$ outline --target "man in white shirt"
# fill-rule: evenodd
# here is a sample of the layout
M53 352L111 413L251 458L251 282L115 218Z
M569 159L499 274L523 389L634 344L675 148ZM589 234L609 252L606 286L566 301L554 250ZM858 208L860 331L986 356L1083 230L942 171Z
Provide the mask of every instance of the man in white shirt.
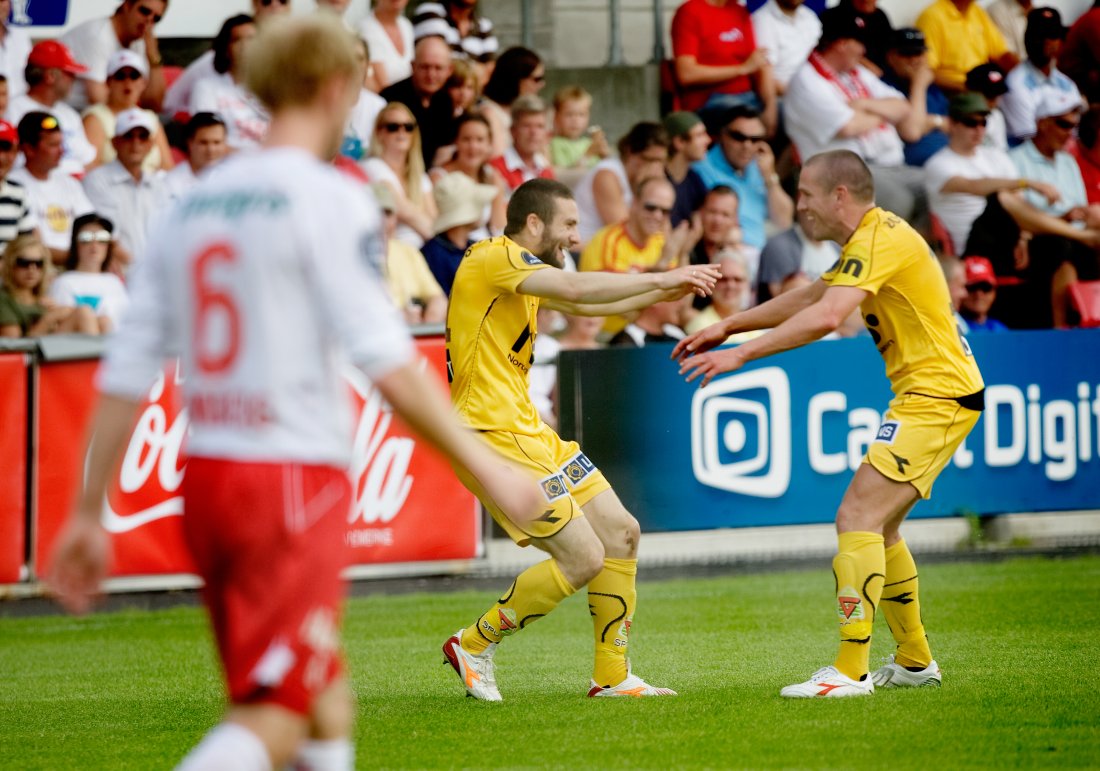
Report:
M76 60L64 45L54 40L46 40L35 45L30 52L26 69L27 93L9 101L6 119L14 125L19 125L23 116L32 111L49 113L57 120L62 136L63 153L60 167L67 174L83 174L87 166L95 162L97 152L86 137L81 117L74 109L63 101L73 88L76 76L85 72L86 68Z
M175 203L197 183L199 175L228 154L227 133L225 122L216 113L202 112L192 116L186 126L184 136L187 152L186 161L178 164L162 178L160 199L156 209Z
M73 107L82 111L87 105L105 102L107 93L107 63L112 53L125 48L147 58L150 72L142 99L142 104L153 110L159 110L165 94L165 81L158 43L153 30L167 11L168 0L123 0L111 17L91 19L74 27L60 39L88 69L81 77L68 100Z
M63 152L62 131L56 117L44 112L34 111L24 115L18 125L20 149L25 159L25 166L12 172L11 179L24 187L27 193L27 204L38 224L39 237L50 250L54 264L64 264L70 250L72 224L76 218L92 211L93 207L78 181L60 167Z
M32 45L30 37L25 30L8 23L11 11L11 0L0 0L0 71L7 79L9 98L19 96L26 92L24 72Z
M250 56L249 85L274 114L265 149L236 156L202 182L158 229L133 279L131 308L110 344L97 382L102 394L94 421L84 491L58 541L51 583L63 605L76 613L88 610L108 569L110 542L100 520L109 477L129 437L134 415L168 356L180 356L190 428L182 525L201 577L231 702L224 718L179 765L179 769L268 768L352 769L355 764L350 732L355 710L339 647L346 523L352 495L347 474L351 445L349 392L340 367L349 360L368 377L400 417L486 490L493 501L527 524L540 514L541 491L534 481L513 470L456 421L438 385L425 380L408 330L386 297L377 271L384 249L377 209L365 194L323 161L338 144L360 75L351 38L337 21L314 15L270 25Z
M153 145L153 136L157 126L155 117L149 112L136 107L119 113L112 143L117 153L115 160L90 172L84 180L85 191L98 213L115 223L117 239L123 248L134 258L139 260L144 256L147 228L159 197L161 172L147 172L142 166Z
M772 64L777 93L781 96L785 93L789 82L798 68L804 64L820 38L822 26L819 16L803 5L803 0L769 0L752 14L751 18L757 47L766 50L768 60Z

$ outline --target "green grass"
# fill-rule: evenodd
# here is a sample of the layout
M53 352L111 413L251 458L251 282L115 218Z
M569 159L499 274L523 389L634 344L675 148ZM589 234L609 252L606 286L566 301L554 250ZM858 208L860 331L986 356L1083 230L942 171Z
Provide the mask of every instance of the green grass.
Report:
M478 614L492 598L487 592L377 596L351 601L345 630L354 686L358 694L357 756L360 767L721 768L727 767L878 768L1100 766L1100 701L1096 642L1100 634L1100 557L1019 559L999 563L934 565L922 569L922 597L933 649L944 671L944 688L879 692L873 698L808 702L780 700L777 690L830 661L835 649L835 612L829 597L834 586L827 570L642 583L632 639L634 669L651 681L679 689L678 699L589 701L583 697L589 676L591 633L583 596L573 597L553 614L501 646L497 658L503 705L468 700L438 651L446 636ZM217 718L222 705L219 676L202 613L193 607L163 611L104 614L87 618L0 619L0 768L170 768ZM872 661L892 650L888 631L880 619Z

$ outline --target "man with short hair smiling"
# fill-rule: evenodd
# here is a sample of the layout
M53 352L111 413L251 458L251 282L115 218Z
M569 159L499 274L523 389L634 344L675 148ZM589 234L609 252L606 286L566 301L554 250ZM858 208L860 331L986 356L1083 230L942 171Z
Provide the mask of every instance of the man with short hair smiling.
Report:
M228 154L227 129L222 118L215 113L201 112L191 117L185 129L184 138L187 151L186 161L178 164L162 178L161 197L156 207L170 204L177 200L197 183L199 175Z
M164 97L166 86L158 42L154 30L168 9L168 0L123 0L112 16L92 19L73 27L60 39L89 70L81 76L68 101L75 109L82 110L89 105L104 102L107 95L107 63L111 55L124 47L147 58L149 69L148 81L141 103L153 110L159 110Z
M537 95L525 95L517 98L511 107L512 124L510 130L512 142L502 155L495 157L490 162L506 184L506 198L524 182L536 178L554 179L554 171L544 153L548 140L546 104Z
M708 187L692 165L703 160L711 141L704 123L696 113L685 111L677 111L665 116L663 124L669 135L670 141L668 159L665 165L665 174L675 188L676 199L670 222L673 227L688 219L702 206Z
M436 151L441 147L451 144L454 138L454 106L449 91L445 87L452 70L451 50L442 37L424 37L415 44L411 76L384 89L380 94L387 102L401 102L409 108L420 127L423 156L426 168L433 167Z

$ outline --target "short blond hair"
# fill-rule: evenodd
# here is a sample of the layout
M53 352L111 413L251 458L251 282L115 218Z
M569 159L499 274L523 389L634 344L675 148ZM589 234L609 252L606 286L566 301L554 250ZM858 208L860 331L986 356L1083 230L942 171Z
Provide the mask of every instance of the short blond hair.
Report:
M560 111L567 102L583 102L590 107L593 100L592 95L582 87L577 85L570 85L558 89L553 96L553 105L555 110Z
M360 56L354 36L334 17L328 14L315 14L310 16L279 19L264 24L245 55L245 84L272 113L285 108L311 104L325 83L337 76L357 81L361 72Z

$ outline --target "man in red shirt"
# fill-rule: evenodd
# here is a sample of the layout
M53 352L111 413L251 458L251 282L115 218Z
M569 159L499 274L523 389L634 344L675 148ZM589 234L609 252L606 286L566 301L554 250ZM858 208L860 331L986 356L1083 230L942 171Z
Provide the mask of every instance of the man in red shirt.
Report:
M767 60L765 50L757 48L749 11L735 0L686 0L677 10L672 21L671 32L676 77L682 92L680 109L698 112L710 125L710 118L730 107L747 104L760 111L769 133L774 132L777 118L776 91L771 67Z
M1071 149L1083 179L1089 204L1100 204L1100 140L1100 105L1093 105L1083 116L1078 128L1078 140Z

